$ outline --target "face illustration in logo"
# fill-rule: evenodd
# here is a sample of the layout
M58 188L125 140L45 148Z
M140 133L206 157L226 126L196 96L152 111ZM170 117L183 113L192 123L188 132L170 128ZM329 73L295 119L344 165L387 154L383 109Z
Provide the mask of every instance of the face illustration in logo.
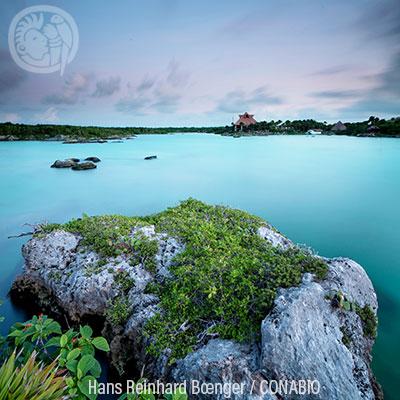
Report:
M29 71L42 73L53 72L59 70L62 76L67 64L72 61L77 50L78 42L78 32L74 21L71 16L60 9L50 6L35 6L24 10L15 16L10 27L9 34L9 43L11 55L16 63L21 67Z
M30 17L26 17L18 26L16 34L17 51L26 62L40 65L44 62L49 62L45 60L45 56L48 56L49 49L48 48L48 39L41 31L43 23L43 15L38 16L33 13Z
M35 29L30 29L26 34L24 40L22 44L20 44L19 48L22 54L25 52L27 54L31 57L36 60L43 60L44 55L48 53L48 41L46 37L39 31Z

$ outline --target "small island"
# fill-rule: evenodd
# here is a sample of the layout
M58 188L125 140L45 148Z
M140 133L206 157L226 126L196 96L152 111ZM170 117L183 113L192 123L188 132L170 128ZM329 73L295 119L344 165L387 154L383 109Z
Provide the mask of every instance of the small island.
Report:
M158 214L142 217L130 217L118 215L84 216L64 224L38 225L32 238L23 247L24 271L14 282L11 293L15 301L36 304L57 318L67 318L69 325L89 323L110 342L111 365L121 374L141 375L171 382L199 379L203 382L241 382L249 394L251 382L269 379L318 379L321 389L317 399L363 399L382 398L380 389L370 368L371 352L377 329L377 298L371 282L362 267L352 260L344 258L327 259L295 244L262 219L241 211L222 206L212 206L192 199ZM211 399L206 394L199 399ZM271 395L262 399L277 399Z

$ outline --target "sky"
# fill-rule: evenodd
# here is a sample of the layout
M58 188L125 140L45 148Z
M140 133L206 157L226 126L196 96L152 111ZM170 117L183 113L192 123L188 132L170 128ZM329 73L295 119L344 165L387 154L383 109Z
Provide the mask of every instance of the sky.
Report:
M202 126L228 125L241 113L248 110L258 120L316 119L330 122L363 120L372 115L387 118L400 115L400 0L201 0L125 0L45 1L68 12L76 22L79 33L79 47L74 59L67 65L63 76L58 72L39 74L22 70L11 57L8 44L8 30L13 17L26 7L43 4L44 1L3 0L0 4L0 121L6 122L112 126Z

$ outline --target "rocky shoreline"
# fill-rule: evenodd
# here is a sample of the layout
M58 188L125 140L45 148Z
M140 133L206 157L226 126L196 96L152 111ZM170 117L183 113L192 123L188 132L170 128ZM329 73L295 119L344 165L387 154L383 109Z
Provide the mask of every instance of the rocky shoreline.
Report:
M95 321L111 344L111 363L120 372L143 372L148 377L177 382L196 379L204 382L243 383L247 394L230 397L237 400L281 399L271 394L261 395L257 388L250 394L252 383L276 379L300 379L319 380L321 393L311 399L349 400L382 399L382 393L371 371L371 351L375 338L372 321L376 322L377 298L371 282L363 268L354 261L344 258L325 259L317 257L327 265L327 272L323 279L311 273L304 273L298 286L280 288L277 292L270 312L265 315L255 336L242 342L221 337L210 329L199 335L197 343L185 357L171 359L171 349L165 348L158 356L145 351L154 339L146 333L146 325L164 308L159 295L148 288L177 278L173 273L176 260L184 254L187 246L184 238L159 229L155 224L136 223L129 227L129 238L133 241L145 240L155 244L154 263L149 267L148 258L140 256L134 261L124 253L104 258L88 244L85 235L60 226L50 230L39 232L23 246L24 266L23 272L14 282L11 292L12 297L20 302L33 301L45 310L61 317L65 315L72 322ZM265 243L267 249L282 253L298 247L265 222L261 222L254 234ZM114 313L110 319L110 305L123 294L129 310L125 320ZM198 399L224 398L204 395ZM184 322L178 330L190 329ZM298 396L289 396L284 399L306 398Z
M50 142L61 142L64 144L74 144L107 143L123 143L124 140L130 140L135 138L138 136L134 135L125 137L117 136L113 137L99 138L70 137L62 135L55 136L47 138L38 138L33 135L22 138L16 136L10 135L0 135L0 142L19 141L37 141Z

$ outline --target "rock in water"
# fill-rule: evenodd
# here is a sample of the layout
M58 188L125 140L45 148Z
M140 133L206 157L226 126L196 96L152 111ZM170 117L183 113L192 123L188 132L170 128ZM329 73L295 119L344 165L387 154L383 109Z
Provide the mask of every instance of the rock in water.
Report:
M85 158L85 161L90 161L96 163L100 162L101 160L97 157L89 157Z
M86 161L88 162L84 162L77 164L76 164L73 166L72 167L73 170L86 170L93 169L97 168L96 164L90 161Z
M74 160L78 160L79 162L79 159L68 159L64 160L56 160L51 166L51 168L70 168L76 165L77 163L78 162Z
M157 159L157 156L155 155L151 155L153 156L147 156L143 159L146 160L150 160Z
M135 220L129 228L129 238L135 243L146 238L156 243L154 263L150 269L140 254L123 253L117 256L102 257L84 243L82 235L59 229L47 234L34 237L23 246L24 266L23 274L15 280L11 294L23 301L31 300L60 315L64 314L77 323L89 318L103 324L103 333L110 341L112 364L121 371L131 364L139 371L145 366L145 376L172 382L198 380L204 383L227 385L238 383L243 385L245 391L228 397L235 400L290 400L294 399L343 400L374 400L383 398L370 367L372 346L375 339L374 331L365 319L367 315L375 321L378 304L372 284L363 268L352 260L342 258L324 259L329 270L322 280L309 273L304 274L299 286L279 289L272 308L265 316L258 332L246 343L220 339L211 327L196 337L197 342L190 353L172 363L169 357L170 349L166 348L161 355L151 355L145 351L151 340L145 332L147 322L162 309L158 292L152 293L148 288L176 278L171 267L179 254L185 251L185 239L156 231L156 227L145 221L139 222ZM265 382L279 379L290 381L301 380L318 381L319 394L300 396L294 392L278 396L263 392ZM260 222L260 227L251 227L257 236L280 252L291 251L297 246L267 224ZM198 394L194 398L202 400L224 400L226 394ZM336 295L337 305L332 305L332 293ZM110 307L113 311L113 319L108 318ZM184 330L188 327L183 323L180 329ZM368 314L359 311L368 308ZM112 303L121 298L123 302Z

